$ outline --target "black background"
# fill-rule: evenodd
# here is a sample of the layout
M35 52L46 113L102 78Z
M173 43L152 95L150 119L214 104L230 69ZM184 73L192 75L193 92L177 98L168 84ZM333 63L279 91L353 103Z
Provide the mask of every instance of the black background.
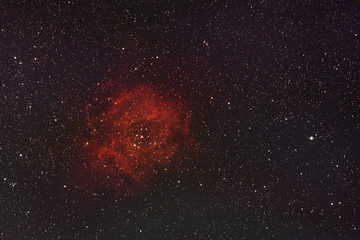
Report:
M2 1L0 8L0 239L359 239L359 183L360 142L359 137L359 37L360 5L355 1L225 1L70 1ZM99 195L88 195L73 180L75 162L86 156L81 148L88 134L87 121L89 104L97 105L100 110L109 103L117 92L130 90L142 84L150 86L169 98L182 102L193 112L193 128L200 150L183 169L170 175L162 174L148 191L136 197L124 200L116 199L107 190Z

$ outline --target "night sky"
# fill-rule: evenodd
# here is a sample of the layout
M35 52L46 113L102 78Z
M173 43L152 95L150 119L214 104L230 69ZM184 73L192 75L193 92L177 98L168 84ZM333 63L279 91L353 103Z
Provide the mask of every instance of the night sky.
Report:
M360 4L356 1L272 1L262 0L245 2L224 0L160 1L151 0L113 1L25 1L1 1L0 9L0 239L300 239L360 239L360 58Z

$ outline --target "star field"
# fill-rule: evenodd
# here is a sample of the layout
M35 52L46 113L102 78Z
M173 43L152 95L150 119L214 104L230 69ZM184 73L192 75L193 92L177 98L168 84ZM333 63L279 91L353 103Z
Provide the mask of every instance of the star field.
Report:
M354 1L211 1L66 1L26 0L0 2L0 161L0 239L280 239L360 239L360 149L359 132L360 128L359 49L360 5ZM90 165L100 159L94 142L114 158L112 173L95 174ZM152 144L152 139L160 139L162 146L141 151L131 148L139 135ZM148 179L134 186L142 191L118 191L128 179L124 171L138 181L145 172ZM97 134L90 123L94 118L111 126ZM111 110L118 99L123 99L130 91L132 98L112 115ZM137 89L144 85L156 98L137 96ZM194 137L192 142L181 135L172 133L167 126ZM137 119L153 119L157 124L151 128ZM140 129L129 131L122 126L137 123ZM111 159L102 157L100 169L105 168ZM186 125L180 113L182 108L186 109ZM182 147L183 141L193 146Z

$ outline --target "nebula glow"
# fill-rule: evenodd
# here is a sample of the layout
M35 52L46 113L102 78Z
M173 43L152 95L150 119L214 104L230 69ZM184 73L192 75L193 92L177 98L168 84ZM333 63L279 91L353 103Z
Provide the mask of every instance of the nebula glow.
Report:
M124 94L120 94L108 109L98 116L89 119L89 125L92 130L92 140L85 146L92 152L95 157L90 164L91 172L96 174L98 178L102 178L115 190L120 193L143 187L150 180L156 175L157 169L161 168L165 168L176 163L179 160L175 156L182 151L183 147L187 145L191 145L193 141L193 135L190 130L190 123L191 115L180 102L167 99L151 88L144 85Z

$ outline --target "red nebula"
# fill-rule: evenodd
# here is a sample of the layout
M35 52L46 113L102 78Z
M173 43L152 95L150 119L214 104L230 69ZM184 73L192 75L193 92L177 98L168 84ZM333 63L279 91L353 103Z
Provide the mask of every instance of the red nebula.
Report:
M92 139L85 144L87 149L91 150L95 157L89 163L91 173L103 183L120 193L130 192L133 193L145 186L156 174L160 168L164 169L175 164L180 160L178 156L189 145L193 144L193 135L190 131L190 127L191 113L178 101L173 101L165 98L150 87L141 86L118 97L105 112L89 119L89 125L92 131Z

